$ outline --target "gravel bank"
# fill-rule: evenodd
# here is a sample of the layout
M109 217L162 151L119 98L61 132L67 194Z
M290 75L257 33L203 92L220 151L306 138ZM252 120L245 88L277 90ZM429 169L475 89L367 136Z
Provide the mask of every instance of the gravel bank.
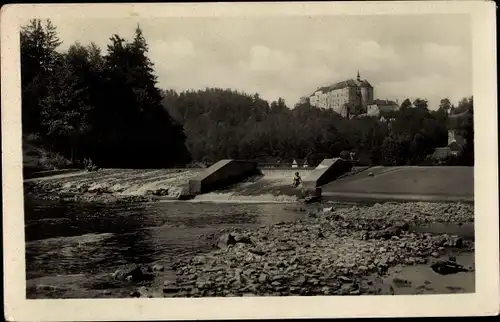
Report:
M424 264L439 267L438 257L454 252L474 251L474 241L447 234L414 233L410 229L410 224L433 222L474 222L473 206L460 204L407 203L403 204L388 203L371 206L336 209L327 209L309 214L307 218L293 222L281 223L252 230L221 231L207 240L217 249L210 253L174 263L172 267L177 277L164 282L163 295L176 297L276 295L346 295L379 294L373 284L373 277L383 277L391 267L398 265L409 265ZM474 271L473 267L464 268L452 263L461 271ZM160 290L150 290L149 294L158 294ZM142 288L140 294L147 296L148 292Z

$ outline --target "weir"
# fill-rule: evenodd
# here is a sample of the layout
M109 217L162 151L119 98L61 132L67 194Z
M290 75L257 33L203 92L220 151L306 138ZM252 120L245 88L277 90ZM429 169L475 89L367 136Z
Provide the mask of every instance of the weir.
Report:
M335 180L341 176L351 171L352 167L352 162L339 158L335 158L333 159L324 159L303 181L302 187L305 192L311 193L315 192L317 188L329 183Z
M193 196L202 193L206 193L238 182L247 178L251 175L256 174L257 170L257 163L248 161L226 159L218 162L206 169L196 177L190 180L189 181L189 194Z
M281 169L277 170L265 169L260 169L257 173L235 184L218 189L209 193L197 195L194 199L196 201L215 201L219 202L223 201L260 202L294 202L303 196L301 188L297 188L292 185L295 173L298 171L301 177L305 177L311 173L312 169Z
M245 201L284 202L292 202L304 197L319 185L323 184L338 174L340 162L333 162L326 160L315 169L299 167L293 168L271 167L259 168L255 162L228 159L220 161L206 169L102 169L97 172L84 172L53 175L41 178L34 178L25 180L25 184L36 185L49 185L52 192L57 192L63 194L77 194L84 193L111 194L119 196L153 196L157 198L171 200L184 200L193 199L200 201L230 201L241 200ZM294 187L293 181L296 171L300 174L304 186Z
M318 188L334 180L350 171L353 163L342 159L325 159L317 168L275 168L269 167L261 168L253 167L243 161L223 160L206 170L197 178L190 180L190 190L191 198L202 201L244 200L249 201L253 200L272 201L294 201L314 194L318 196ZM293 187L293 179L297 171L303 180L301 187ZM225 178L228 174L232 176L231 183ZM204 182L206 179L209 183Z

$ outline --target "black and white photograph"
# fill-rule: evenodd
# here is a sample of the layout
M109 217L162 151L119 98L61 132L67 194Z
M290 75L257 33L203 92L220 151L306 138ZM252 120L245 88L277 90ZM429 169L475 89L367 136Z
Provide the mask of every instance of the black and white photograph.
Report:
M372 308L372 314L385 314L404 301L427 301L424 309L453 302L456 295L475 297L461 309L465 312L498 313L498 238L497 119L495 43L495 3L477 1L401 3L355 1L347 3L159 4L139 5L37 5L2 7L2 111L5 272L21 276L10 295L37 306L45 300L84 300L118 300L113 320L148 317L121 315L140 301L176 307L175 299L205 300L253 300L253 311L275 299L308 300L308 306L324 306L323 314L337 315L326 307L350 305L354 316L363 302L398 301ZM262 314L297 314L298 309L282 303ZM64 304L52 306L43 316L64 320ZM6 38L10 44L9 62L4 61ZM7 316L28 317L13 308ZM4 277L6 288L14 288L13 280ZM90 317L80 308L81 319Z

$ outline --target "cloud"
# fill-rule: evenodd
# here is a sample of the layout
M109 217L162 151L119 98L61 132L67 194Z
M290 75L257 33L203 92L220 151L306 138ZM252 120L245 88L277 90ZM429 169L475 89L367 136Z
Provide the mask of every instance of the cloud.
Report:
M423 46L423 53L430 62L435 62L439 64L442 64L450 68L458 68L466 62L465 51L459 46L442 45L434 43L425 43Z
M154 62L156 67L165 70L176 70L185 68L189 68L189 65L196 56L195 49L192 43L186 39L177 39L172 41L156 41L149 45L150 48L149 53L150 59Z
M259 72L265 72L270 71L279 72L287 69L288 68L293 68L295 64L295 58L292 54L277 50L274 50L262 45L256 45L251 47L250 52L250 57L249 61L248 66L252 71Z
M432 106L437 106L442 96L457 100L472 93L471 23L467 15L371 15L356 16L338 15L310 17L290 16L252 18L232 17L224 18L112 19L89 19L77 21L54 19L66 48L77 40L84 44L94 41L104 49L110 36L115 33L129 40L139 22L150 48L150 57L154 64L160 87L179 90L203 88L209 86L232 88L251 93L258 92L266 100L276 100L281 95L291 107L302 96L309 94L320 86L356 77L357 70L375 87L375 96L382 98L427 97Z

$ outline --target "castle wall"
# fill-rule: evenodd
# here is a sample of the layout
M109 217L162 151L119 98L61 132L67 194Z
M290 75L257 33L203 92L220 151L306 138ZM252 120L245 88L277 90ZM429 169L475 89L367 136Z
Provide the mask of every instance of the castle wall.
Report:
M345 104L349 103L355 106L361 104L361 93L360 88L354 87L347 87L345 88L339 89L328 92L327 93L317 92L312 96L310 98L310 104L319 108L332 109L339 114L343 114Z
M372 103L373 101L373 89L368 87L362 87L361 90L361 105L366 112L366 110L368 105Z
M324 93L319 90L312 95L309 100L311 105L319 108L332 109L345 117L348 114L344 105L349 104L353 107L361 106L365 112L368 105L373 102L373 88L369 87L360 87L358 83L358 86L347 86L343 88L337 89Z

